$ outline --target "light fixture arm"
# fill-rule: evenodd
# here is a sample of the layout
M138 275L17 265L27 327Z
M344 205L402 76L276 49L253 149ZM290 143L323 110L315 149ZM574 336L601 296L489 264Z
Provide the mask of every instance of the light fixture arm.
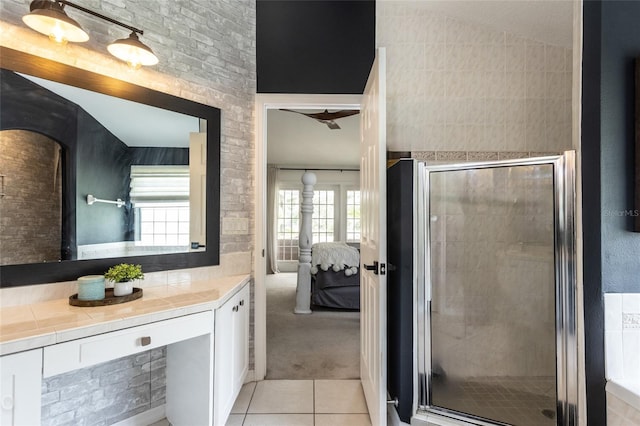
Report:
M123 23L111 18L71 2L66 0L55 0L59 3L77 9L90 15L94 16L125 28L135 33L142 35L144 34L143 30L137 28Z

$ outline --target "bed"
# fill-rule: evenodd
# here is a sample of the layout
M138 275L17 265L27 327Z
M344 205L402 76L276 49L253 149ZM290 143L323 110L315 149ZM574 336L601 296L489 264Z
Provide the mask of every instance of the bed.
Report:
M311 291L311 303L316 306L343 309L360 310L360 281L359 266L360 258L358 249L343 242L333 242L331 243L317 243L312 246Z

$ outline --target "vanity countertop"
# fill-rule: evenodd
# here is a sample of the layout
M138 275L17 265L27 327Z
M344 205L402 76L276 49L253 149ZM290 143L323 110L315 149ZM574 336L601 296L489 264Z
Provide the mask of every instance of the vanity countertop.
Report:
M196 280L158 286L144 287L142 298L130 302L108 306L92 307L78 307L69 305L68 298L51 300L32 304L4 307L0 309L0 355L4 355L131 327L218 308L250 280L250 275L236 275L200 280Z

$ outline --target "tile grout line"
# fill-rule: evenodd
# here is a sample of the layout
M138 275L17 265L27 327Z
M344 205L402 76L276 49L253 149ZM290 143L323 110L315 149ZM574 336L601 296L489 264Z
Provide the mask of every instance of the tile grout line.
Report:
M311 379L312 385L312 425L316 426L317 422L316 417L318 415L317 410L316 398L317 394L317 381L322 379ZM258 382L256 383L250 395L249 400L247 407L243 413L238 413L243 415L242 424L244 426L247 420L249 412L248 412L253 402L257 389ZM343 416L351 416L356 415L369 414L366 412L361 413L351 412L336 412L334 413L327 413ZM294 413L257 413L255 414L265 415L276 414L281 415L296 414ZM357 382L361 384L361 380Z
M242 422L242 426L244 426L245 423L248 415L248 412L250 407L257 388L257 382L255 382L255 384L251 393L251 395L249 399L249 403L248 403L244 413Z

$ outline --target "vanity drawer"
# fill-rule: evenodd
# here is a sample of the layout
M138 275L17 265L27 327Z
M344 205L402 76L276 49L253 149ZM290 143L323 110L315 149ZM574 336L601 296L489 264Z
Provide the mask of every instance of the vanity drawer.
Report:
M45 347L43 361L43 376L48 377L148 350L213 332L213 311L199 313L148 324Z

